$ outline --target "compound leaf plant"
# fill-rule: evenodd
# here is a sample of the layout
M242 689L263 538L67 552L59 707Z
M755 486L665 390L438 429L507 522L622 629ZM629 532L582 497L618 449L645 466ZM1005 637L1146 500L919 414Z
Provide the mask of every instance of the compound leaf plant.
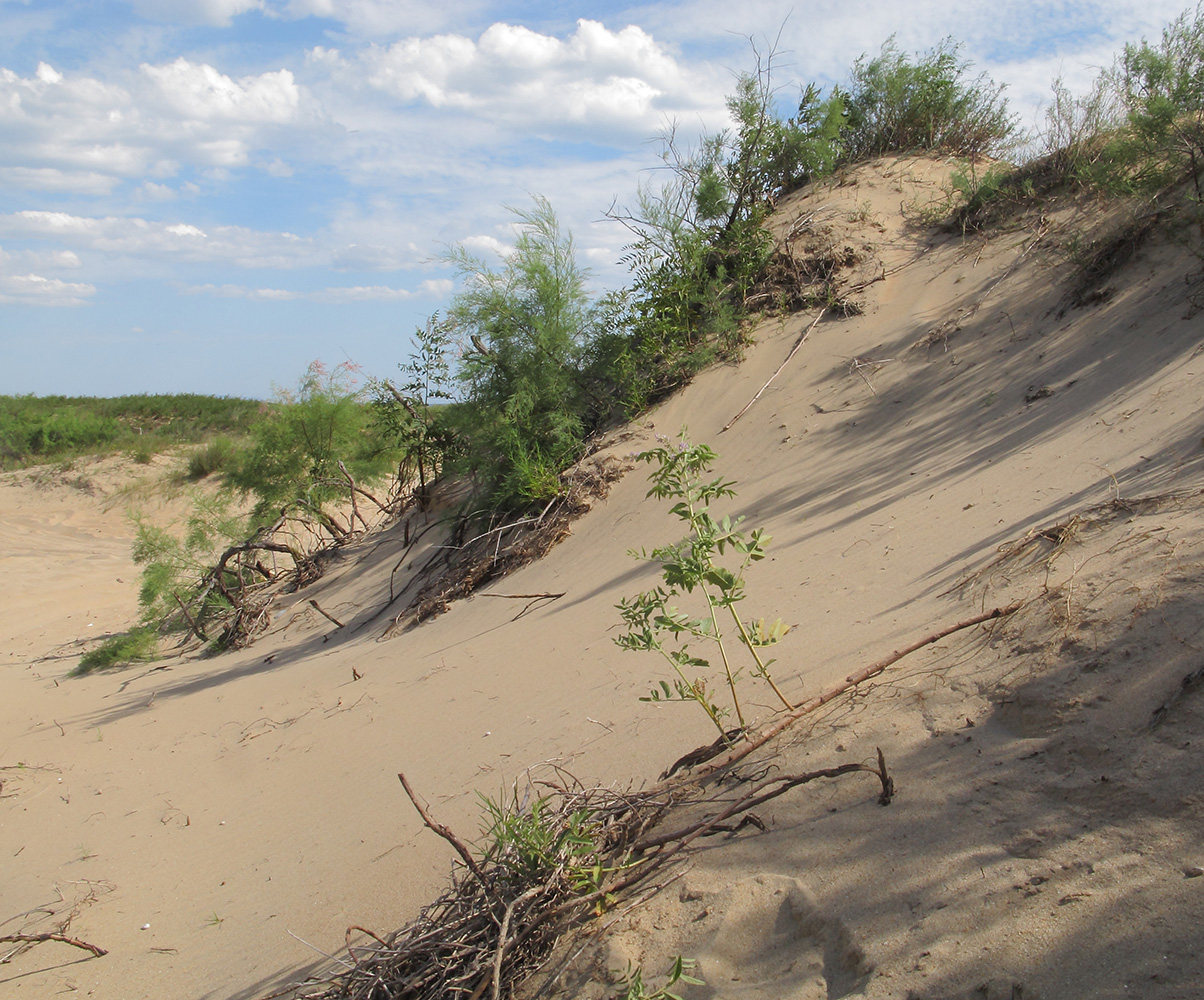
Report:
M745 599L745 572L751 563L763 559L771 537L760 528L742 532L743 518L714 517L709 510L713 501L735 496L734 482L708 478L717 455L705 444L692 444L684 430L676 442L658 436L657 445L635 457L654 466L647 496L676 501L669 512L686 525L688 532L683 540L648 551L632 551L632 556L661 564L662 583L617 605L628 631L614 640L625 649L656 652L668 662L674 674L672 684L663 680L644 701L680 700L697 702L725 738L732 736L724 721L734 712L738 730L746 726L737 686L742 670L735 649L743 646L752 674L766 682L787 710L793 707L774 682L760 650L777 642L787 631L780 621L767 625L764 620L752 621L742 617L737 606ZM718 654L731 706L721 705L709 688L705 674L712 662L694 650L699 645ZM698 614L677 606L692 599Z

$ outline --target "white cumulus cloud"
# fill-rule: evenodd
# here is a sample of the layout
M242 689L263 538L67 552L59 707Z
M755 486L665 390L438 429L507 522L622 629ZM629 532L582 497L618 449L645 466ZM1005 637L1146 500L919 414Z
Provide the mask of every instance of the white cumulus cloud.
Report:
M632 24L614 31L596 20L580 19L574 32L563 39L516 25L496 22L475 39L457 34L407 37L387 46L375 44L349 54L319 47L310 51L311 67L326 70L342 89L366 86L399 102L472 116L493 126L535 131L546 138L588 138L604 142L607 134L624 136L625 141L657 131L667 118L703 114L713 117L723 108L723 89L731 79L686 66L643 29Z
M275 161L279 136L271 133L297 124L304 115L305 94L288 68L235 78L207 64L180 57L161 65L143 63L138 70L121 71L104 78L81 72L63 72L43 61L29 77L0 67L0 175L11 184L28 190L63 191L93 195L109 194L121 179L166 179L176 175L183 165L221 170L246 166L255 150L271 150Z
M171 111L186 118L201 121L220 120L252 123L287 122L295 118L300 102L300 93L291 71L284 69L235 80L207 64L198 64L181 57L168 64L160 66L143 64L140 69L155 84L152 92L156 92Z
M69 307L85 305L96 292L96 287L88 283L70 282L33 273L14 273L7 270L11 260L5 259L8 255L0 256L0 304L28 305L54 307Z

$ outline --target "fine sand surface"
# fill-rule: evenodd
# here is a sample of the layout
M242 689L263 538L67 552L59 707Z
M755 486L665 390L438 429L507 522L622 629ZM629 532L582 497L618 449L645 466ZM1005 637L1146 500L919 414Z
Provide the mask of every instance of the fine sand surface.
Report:
M1071 267L1051 248L1093 210L1066 204L987 239L932 232L907 219L940 194L941 163L900 159L861 169L844 183L785 199L774 221L781 234L801 226L855 252L863 315L819 322L783 373L731 430L720 432L786 358L815 313L765 321L743 365L719 367L606 444L616 461L683 427L719 452L718 471L739 483L730 510L774 535L770 557L748 571L749 611L794 626L777 651L776 680L796 703L923 635L992 607L1024 601L1016 615L912 653L861 690L805 717L759 756L784 774L885 754L898 791L882 808L868 776L799 788L761 810L768 830L703 842L678 880L610 925L552 985L535 976L528 995L614 996L616 970L642 963L650 980L679 954L697 960L696 998L926 997L1192 997L1204 989L1201 759L1204 725L1200 691L1179 681L1204 663L1202 411L1204 384L1197 258L1157 236L1084 307L1070 306ZM655 659L617 649L617 602L656 579L628 550L676 540L663 503L645 499L645 469L630 470L549 555L420 627L381 642L390 577L405 547L398 527L349 548L316 585L278 600L271 632L246 651L67 678L83 642L135 620L137 576L119 496L120 463L6 475L0 487L0 935L46 931L74 912L69 933L109 950L102 959L51 941L0 963L0 997L255 998L328 966L351 924L389 932L445 886L450 848L422 826L396 780L402 770L439 820L471 839L479 828L478 792L495 795L549 761L587 782L623 788L648 784L674 759L714 737L701 711L638 701L663 674ZM745 696L760 722L771 720L775 701L750 681ZM531 608L495 595L564 593ZM309 606L311 597L348 626L338 630Z

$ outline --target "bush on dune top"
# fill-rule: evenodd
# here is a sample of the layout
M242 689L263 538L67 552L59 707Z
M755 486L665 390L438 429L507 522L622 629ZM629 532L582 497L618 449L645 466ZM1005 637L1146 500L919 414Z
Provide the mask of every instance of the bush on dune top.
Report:
M1016 117L1009 112L1002 85L992 81L986 73L969 77L970 63L960 57L961 45L948 38L932 51L911 59L899 49L892 36L874 59L859 58L853 68L848 90L836 89L847 118L841 133L841 160L850 164L895 152L938 151L973 159L1005 154L1020 137Z

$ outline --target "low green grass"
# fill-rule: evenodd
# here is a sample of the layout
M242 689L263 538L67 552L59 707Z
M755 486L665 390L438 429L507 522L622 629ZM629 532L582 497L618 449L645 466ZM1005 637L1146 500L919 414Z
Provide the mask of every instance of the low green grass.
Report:
M97 670L139 661L153 660L157 652L158 635L157 630L152 627L139 626L126 633L113 637L82 656L77 666L73 669L72 674L78 676Z

